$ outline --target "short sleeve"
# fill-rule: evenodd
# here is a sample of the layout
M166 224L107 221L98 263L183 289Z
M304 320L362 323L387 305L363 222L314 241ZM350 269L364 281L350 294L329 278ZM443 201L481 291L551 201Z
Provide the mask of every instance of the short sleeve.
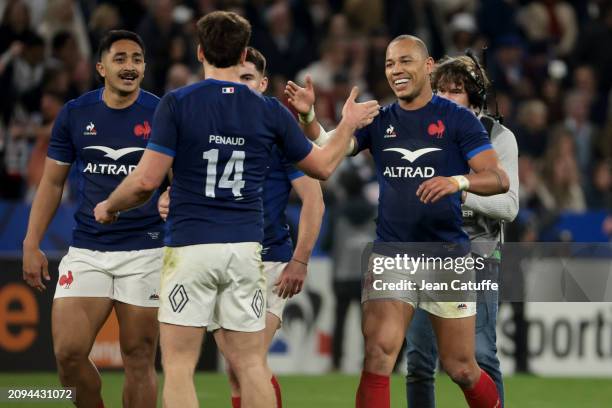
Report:
M157 107L153 119L152 134L146 148L172 157L175 157L178 137L178 130L176 112L176 99L172 93L168 93L162 98Z
M369 125L357 130L355 133L355 137L357 142L357 149L355 150L355 154L367 149L371 148L371 134L372 124Z
M69 115L69 109L68 105L65 105L54 122L50 141L47 154L48 157L57 161L65 163L73 163L76 155L74 145L70 134Z
M280 150L289 162L294 163L301 161L310 153L313 147L312 143L306 138L293 116L286 107L275 101L278 110L276 132L277 130L277 138Z
M305 174L298 169L290 162L282 156L281 157L281 163L285 172L285 173L290 181L294 180L303 176L305 176Z
M466 109L462 108L458 111L457 120L458 133L456 137L461 151L466 160L470 160L479 153L486 150L493 149L492 145L485 129L482 124L474 114Z

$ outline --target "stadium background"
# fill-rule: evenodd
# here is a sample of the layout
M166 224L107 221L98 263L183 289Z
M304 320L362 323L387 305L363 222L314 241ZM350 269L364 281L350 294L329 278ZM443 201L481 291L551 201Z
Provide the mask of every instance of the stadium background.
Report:
M486 68L494 84L497 105L506 125L516 134L520 153L520 214L508 228L507 240L519 242L558 241L609 242L612 232L612 93L612 1L599 0L582 1L456 0L176 0L47 0L0 0L0 384L56 385L54 370L49 322L51 294L37 295L20 280L20 252L30 204L40 178L53 120L65 101L98 86L94 73L95 51L100 38L110 29L125 28L139 32L147 47L147 69L143 88L159 95L202 78L195 54L194 24L201 15L216 9L233 10L247 17L253 25L252 43L268 58L269 94L283 100L282 90L288 78L302 82L306 73L312 74L317 90L316 115L326 127L333 127L352 84L360 85L364 99L377 98L382 105L394 99L384 76L384 50L390 39L402 33L413 33L426 40L433 58L461 54L468 46L479 52L486 45ZM333 178L323 184L326 204L325 224L310 267L306 290L289 304L283 328L271 348L270 363L279 373L320 374L316 377L286 377L290 406L300 406L298 397L321 406L350 406L362 357L359 327L359 259L363 244L373 237L377 189L370 159L364 154L346 161ZM538 377L512 376L507 382L508 406L611 406L612 392L612 303L518 303L502 305L498 325L498 348L505 373L535 373ZM70 242L74 188L69 181L63 203L42 245L55 265ZM111 319L97 340L93 356L100 365L111 369L121 365L115 326ZM463 406L448 380L442 379L440 392L452 395L440 406ZM200 368L221 370L212 346L200 360ZM120 394L120 374L105 374L106 393ZM402 380L395 378L393 396L398 405L403 400ZM203 386L214 392L227 392L219 376L205 378L220 387ZM315 394L332 396L346 389L345 397L317 402ZM297 225L298 203L289 208L290 224ZM336 321L344 323L344 336L337 332ZM345 351L339 359L339 343Z

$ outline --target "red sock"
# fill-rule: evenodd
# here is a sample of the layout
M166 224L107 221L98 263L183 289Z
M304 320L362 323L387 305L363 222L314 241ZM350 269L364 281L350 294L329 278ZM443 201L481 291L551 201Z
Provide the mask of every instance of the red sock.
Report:
M279 384L275 376L272 376L271 381L272 384L274 389L276 400L276 407L278 408L282 408L282 402L281 389Z
M103 401L101 400L97 407L98 408L105 408L104 405Z
M241 406L241 397L236 397L232 396L231 398L232 408L240 408Z
M481 370L480 378L474 387L470 389L462 389L466 400L470 408L501 408L501 404L496 386L495 384L488 374L483 370Z
M356 408L390 408L390 393L389 376L378 375L364 371L363 370L356 398Z

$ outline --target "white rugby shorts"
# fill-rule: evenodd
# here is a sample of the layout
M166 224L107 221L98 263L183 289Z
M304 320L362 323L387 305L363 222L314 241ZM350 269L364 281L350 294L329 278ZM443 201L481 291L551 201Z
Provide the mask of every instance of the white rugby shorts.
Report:
M205 244L165 248L161 280L159 322L183 326L206 327L214 322L223 328L236 331L251 332L262 330L265 326L266 296L266 280L261 259L261 245L256 242L243 242L239 243Z
M420 308L436 316L444 318L462 318L476 315L476 292L465 292L457 295L458 301L436 301L435 299L440 297L435 290L430 290L420 287L424 272L428 272L421 268L412 274L404 270L386 269L383 273L377 274L373 272L373 258L378 257L387 258L383 255L371 254L369 261L368 270L364 277L362 288L362 303L372 300L397 300L410 304L414 309ZM465 272L467 277L474 275L474 269ZM407 282L415 282L411 290ZM390 290L389 287L402 288Z
M62 259L59 266L59 275L54 298L73 297L105 297L128 304L146 307L159 307L160 277L163 254L163 248L126 251L98 251L80 248L70 247L68 252Z

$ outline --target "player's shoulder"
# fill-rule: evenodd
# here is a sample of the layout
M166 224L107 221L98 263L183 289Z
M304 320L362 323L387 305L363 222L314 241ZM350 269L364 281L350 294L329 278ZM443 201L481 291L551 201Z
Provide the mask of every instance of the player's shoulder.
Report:
M472 111L465 107L458 104L450 99L444 98L434 94L430 103L434 109L447 114L452 115L456 115L463 116L468 115L475 120L477 120L477 118Z
M154 94L147 91L141 89L140 92L137 102L140 105L146 108L154 110L160 102L160 98Z
M102 97L102 93L105 88L99 88L85 93L76 98L69 101L65 104L65 108L70 111L74 109L91 107L99 104L103 103Z
M394 102L379 108L379 114L375 117L373 122L365 128L372 128L378 126L381 122L387 123L390 117L390 116L394 115L394 112L396 108L397 102Z

